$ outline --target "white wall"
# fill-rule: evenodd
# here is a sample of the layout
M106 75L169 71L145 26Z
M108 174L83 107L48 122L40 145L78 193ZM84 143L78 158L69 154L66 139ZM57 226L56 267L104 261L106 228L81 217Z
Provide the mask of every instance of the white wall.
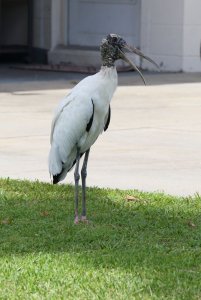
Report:
M161 70L166 71L186 71L197 72L201 71L200 52L201 30L201 0L176 0L178 1L170 0L169 1L163 0L142 0L141 21L141 50L151 57L161 66ZM149 64L144 61L143 66L144 67L152 70L154 68Z
M201 31L201 0L141 0L141 19L140 42L140 46L143 52L155 60L161 67L162 71L201 71L200 53ZM68 16L68 0L35 0L35 2L41 3L45 1L52 4L51 25L51 39L49 57L49 61L53 63L61 61L66 61L73 53L73 49L70 54L63 46L59 53L59 45L67 46L69 37L68 34L69 33L68 26L69 21ZM150 70L155 70L154 66L144 60L141 66ZM86 61L86 55L81 56L79 51L80 58L79 63L81 59L84 65ZM48 33L42 25L43 35ZM48 38L44 44L48 46ZM75 59L77 63L77 55Z
M109 0L105 1L101 0L86 1L80 0L69 0L69 45L74 45L92 47L98 47L102 40L103 36L105 36L109 33L117 33L125 38L128 43L133 43L139 46L140 40L139 41L140 21L140 8L141 0Z
M201 38L201 0L185 0L184 9L184 24L183 31L184 29L183 38L183 71L190 71L201 72L200 48Z
M52 50L58 45L67 45L68 31L67 33L68 13L68 1L66 0L52 0L51 3L52 6L51 11L51 50Z
M167 0L142 0L141 7L141 50L151 57L161 66L161 70L168 71L180 71L182 68L182 55L183 39L182 41L183 33L182 35L183 27L183 12L184 0ZM151 65L144 62L143 67L150 69L154 69Z

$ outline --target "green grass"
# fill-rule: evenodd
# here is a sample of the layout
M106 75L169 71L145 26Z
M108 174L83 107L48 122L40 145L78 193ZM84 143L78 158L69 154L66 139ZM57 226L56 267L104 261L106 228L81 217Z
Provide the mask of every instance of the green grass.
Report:
M37 182L19 181L7 179L0 179L0 299L82 299L144 299L201 299L201 198L198 194L193 197L183 198L172 197L161 193L142 193L138 191L125 191L93 188L89 188L87 192L88 215L91 220L90 224L73 225L73 187L64 185L56 186ZM127 201L127 195L135 197L131 201Z

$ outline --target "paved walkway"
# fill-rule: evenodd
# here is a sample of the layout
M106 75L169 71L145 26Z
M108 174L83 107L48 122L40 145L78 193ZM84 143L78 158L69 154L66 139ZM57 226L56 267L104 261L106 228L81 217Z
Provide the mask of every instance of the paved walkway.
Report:
M112 117L110 126L108 131L102 135L92 149L88 171L88 185L93 186L138 189L146 191L164 191L171 194L182 195L193 194L197 192L201 193L201 74L156 74L144 73L148 86L144 87L136 73L120 73L119 85L112 102ZM86 76L79 74L14 70L1 65L0 70L0 177L37 179L50 182L47 165L47 160L49 148L49 136L52 113L58 102L76 82ZM73 176L71 172L67 178L67 182L73 182Z

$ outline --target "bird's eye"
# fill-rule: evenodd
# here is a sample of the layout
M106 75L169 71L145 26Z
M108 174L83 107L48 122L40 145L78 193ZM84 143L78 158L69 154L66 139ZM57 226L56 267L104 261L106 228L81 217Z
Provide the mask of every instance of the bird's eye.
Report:
M115 43L116 43L118 39L116 38L118 37L113 37L112 41Z

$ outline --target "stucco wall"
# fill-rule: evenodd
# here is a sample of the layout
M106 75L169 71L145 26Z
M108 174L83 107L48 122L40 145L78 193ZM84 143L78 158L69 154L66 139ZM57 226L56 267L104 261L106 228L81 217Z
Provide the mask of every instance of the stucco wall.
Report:
M200 50L201 34L201 0L185 0L184 11L183 43L183 71L196 71L201 72Z
M174 71L180 71L182 68L183 28L183 22L184 0L178 0L177 1L171 0L167 1L161 0L142 0L141 9L141 48L144 52L157 61L160 66L162 70L167 71L169 70ZM153 68L151 65L144 62L143 66L153 70Z
M34 20L33 29L34 35L33 42L33 46L39 48L45 49L49 49L51 46L51 1L49 0L34 0Z
M51 50L53 49L59 45L67 45L68 35L68 29L67 31L68 25L68 1L66 0L52 0L51 17Z
M157 61L161 68L161 70L168 71L201 71L200 54L201 28L201 0L176 0L178 1L171 0L167 1L161 0L142 0L141 23L141 49L147 54ZM143 61L143 67L150 69L154 69L151 65Z
M140 46L143 52L155 60L161 67L161 71L201 71L200 52L201 30L201 0L141 0ZM52 0L51 22L50 21L50 1L46 0L34 0L39 6L44 5L48 7L45 13L45 23L41 26L42 10L39 9L37 20L36 44L42 47L50 48L49 59L51 63L62 61L66 61L70 54L63 47L68 45L69 36L68 35L69 30L68 26L69 22L68 18L69 16L67 0ZM153 66L143 60L142 67L151 70L156 70ZM86 62L86 55L80 55L81 49L79 53L79 64ZM58 50L59 45L62 45L62 51ZM45 37L44 41L41 36ZM47 26L51 23L51 27ZM50 36L50 29L51 31L51 39Z

